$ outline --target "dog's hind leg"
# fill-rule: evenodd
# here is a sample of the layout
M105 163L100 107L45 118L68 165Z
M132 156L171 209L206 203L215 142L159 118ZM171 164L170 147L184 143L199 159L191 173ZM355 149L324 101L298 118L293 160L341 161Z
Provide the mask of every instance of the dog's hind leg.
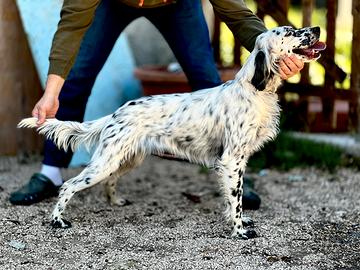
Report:
M127 205L131 202L123 198L116 195L116 184L120 177L133 169L139 165L140 165L143 160L143 157L138 157L131 160L120 166L120 168L111 176L109 178L104 185L106 197L109 203L112 205L122 206Z
M77 192L90 187L106 179L118 170L119 166L126 163L134 154L130 154L131 152L135 153L135 149L132 148L131 141L128 142L124 140L124 143L117 148L114 145L107 142L103 143L100 143L94 154L90 163L79 175L65 182L60 191L58 201L52 214L52 226L55 227L66 228L71 226L70 222L66 221L62 219L62 214L67 204L73 195Z
M228 218L231 222L233 227L232 237L237 237L247 239L256 237L256 232L252 229L243 228L246 226L252 225L252 220L243 216L242 204L243 186L243 176L246 164L246 161L244 155L232 155L225 152L222 157L217 166L221 178L220 182L223 188L225 199L227 203L227 208L226 213Z
M111 167L107 164L91 163L77 176L69 180L64 183L60 190L58 201L53 211L52 215L52 219L51 226L59 228L66 228L71 227L70 222L62 219L62 214L66 206L74 194L77 192L90 187L94 185L107 178L111 173L117 169L115 166Z

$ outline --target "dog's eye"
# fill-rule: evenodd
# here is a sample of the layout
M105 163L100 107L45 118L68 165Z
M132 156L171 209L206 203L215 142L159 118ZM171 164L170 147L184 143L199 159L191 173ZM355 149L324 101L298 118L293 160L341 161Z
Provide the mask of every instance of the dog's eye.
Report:
M295 37L299 37L306 31L302 30L299 30L295 31Z
M285 33L285 37L292 36L296 36L296 32L294 30L290 29L286 31L288 32Z

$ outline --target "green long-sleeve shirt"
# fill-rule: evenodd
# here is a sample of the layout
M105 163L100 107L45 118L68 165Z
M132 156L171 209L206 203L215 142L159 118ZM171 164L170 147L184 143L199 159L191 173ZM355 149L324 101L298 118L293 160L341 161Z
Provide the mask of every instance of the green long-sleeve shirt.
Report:
M84 35L86 31L92 23L95 11L101 0L64 0L63 6L61 12L61 18L53 40L49 61L50 60L49 74L55 74L60 76L66 78L74 62ZM224 21L231 30L236 38L250 51L252 50L257 36L267 30L261 20L252 13L246 6L243 0L210 0L216 13L222 21ZM142 2L138 0L112 0L122 2L125 4L139 8L154 8L175 2L176 1L152 0L144 0L142 7L138 4Z

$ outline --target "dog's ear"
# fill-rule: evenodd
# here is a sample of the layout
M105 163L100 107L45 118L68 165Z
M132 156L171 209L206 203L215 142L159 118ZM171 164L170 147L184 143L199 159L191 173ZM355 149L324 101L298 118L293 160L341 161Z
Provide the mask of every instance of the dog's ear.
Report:
M253 78L252 78L251 82L256 89L260 91L264 90L270 78L270 72L267 65L266 60L266 56L265 54L261 49L256 55L254 63L255 67L255 70Z

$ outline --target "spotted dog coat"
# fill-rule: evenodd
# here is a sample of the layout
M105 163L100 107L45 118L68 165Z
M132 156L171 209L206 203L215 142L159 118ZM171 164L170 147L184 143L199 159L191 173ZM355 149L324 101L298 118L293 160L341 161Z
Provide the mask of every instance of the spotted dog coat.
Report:
M70 227L70 223L62 218L63 211L71 198L76 192L92 186L103 180L107 180L105 189L109 200L112 204L124 205L125 200L115 196L115 185L118 178L140 164L146 155L154 154L171 153L178 157L214 168L220 176L220 182L227 206L226 212L233 228L232 236L247 239L257 236L255 231L247 226L252 224L252 219L244 217L242 208L243 178L247 161L251 155L267 142L277 135L280 110L276 91L281 82L278 70L279 59L285 55L294 54L305 61L310 61L320 56L315 49L311 57L305 51L318 42L320 32L318 27L296 30L290 27L279 27L261 34L257 39L255 48L242 68L233 80L214 88L197 91L192 93L149 96L128 102L112 114L97 120L83 123L48 119L37 130L51 139L62 149L76 149L80 144L89 147L97 145L89 165L77 176L64 183L59 194L59 198L52 215L52 225L56 227ZM36 118L29 118L19 122L19 127L36 127Z

